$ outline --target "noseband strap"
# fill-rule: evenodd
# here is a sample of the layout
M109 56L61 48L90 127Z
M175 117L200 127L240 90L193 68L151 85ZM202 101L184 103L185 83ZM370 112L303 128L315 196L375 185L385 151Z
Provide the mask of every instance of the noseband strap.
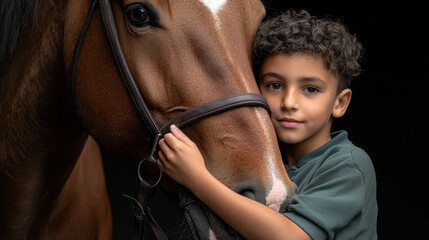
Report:
M264 97L262 95L254 93L245 93L226 97L192 108L182 113L175 118L171 120L162 127L161 130L162 136L169 132L169 127L173 124L180 128L191 124L195 122L204 118L224 112L236 108L248 106L261 107L265 108L270 115L270 108Z

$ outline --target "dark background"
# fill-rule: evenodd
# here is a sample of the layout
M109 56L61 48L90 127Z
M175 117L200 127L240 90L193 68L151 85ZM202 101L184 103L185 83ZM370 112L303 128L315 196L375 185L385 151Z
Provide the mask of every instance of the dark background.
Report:
M374 2L342 1L279 1L274 0L265 5L270 16L288 8L305 9L311 14L321 17L327 16L334 19L338 19L347 26L351 33L355 33L363 44L365 51L362 64L363 72L352 84L353 96L351 104L346 115L342 118L334 121L334 129L346 129L352 142L363 149L371 156L377 175L377 196L379 208L378 227L378 239L421 239L429 229L428 192L429 186L427 178L428 157L424 152L427 146L427 110L429 83L429 48L427 12L422 2L412 1L384 4ZM128 210L123 207L127 202L119 197L121 193L136 194L135 164L125 159L118 160L119 156L105 152L106 176L113 206L114 226L115 239L129 239L132 229L132 219ZM161 197L157 198L154 204L167 213L175 209L170 209L171 202ZM179 220L160 217L161 224L168 224Z

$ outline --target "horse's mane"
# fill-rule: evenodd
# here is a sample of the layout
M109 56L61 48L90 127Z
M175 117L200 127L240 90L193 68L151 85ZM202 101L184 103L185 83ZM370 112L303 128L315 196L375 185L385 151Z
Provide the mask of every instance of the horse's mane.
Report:
M0 20L1 24L0 31L0 89L8 67L9 63L16 46L18 40L21 33L25 28L30 20L35 16L37 4L37 0L14 0L10 1L0 1Z

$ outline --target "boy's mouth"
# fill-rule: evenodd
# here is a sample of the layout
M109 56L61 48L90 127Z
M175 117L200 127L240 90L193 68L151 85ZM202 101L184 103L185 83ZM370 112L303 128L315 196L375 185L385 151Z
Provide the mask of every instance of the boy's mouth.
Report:
M281 126L288 128L293 128L298 126L303 123L302 122L302 121L297 120L292 118L283 118L278 120Z

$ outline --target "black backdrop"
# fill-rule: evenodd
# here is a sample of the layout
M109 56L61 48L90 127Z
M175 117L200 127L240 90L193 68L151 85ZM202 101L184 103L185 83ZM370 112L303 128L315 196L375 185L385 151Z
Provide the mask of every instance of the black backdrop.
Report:
M289 1L273 0L266 4L268 15L290 8L308 10L312 15L325 16L341 20L351 32L356 34L364 46L363 73L352 83L353 95L352 102L346 114L343 118L334 121L334 129L346 129L354 144L366 150L372 158L377 176L377 196L379 208L378 227L379 239L411 239L422 238L429 229L429 215L426 189L429 190L427 167L429 158L424 154L428 142L426 138L429 128L426 124L429 82L429 45L427 13L422 3L410 1L386 4L352 1ZM114 239L129 239L132 228L130 212L126 201L120 198L121 193L136 194L135 164L128 160L104 150L107 185L111 199L114 222ZM165 224L168 232L170 225L181 221L167 216L169 211L173 211L170 200L161 196L156 199L154 209L158 214L160 223Z

